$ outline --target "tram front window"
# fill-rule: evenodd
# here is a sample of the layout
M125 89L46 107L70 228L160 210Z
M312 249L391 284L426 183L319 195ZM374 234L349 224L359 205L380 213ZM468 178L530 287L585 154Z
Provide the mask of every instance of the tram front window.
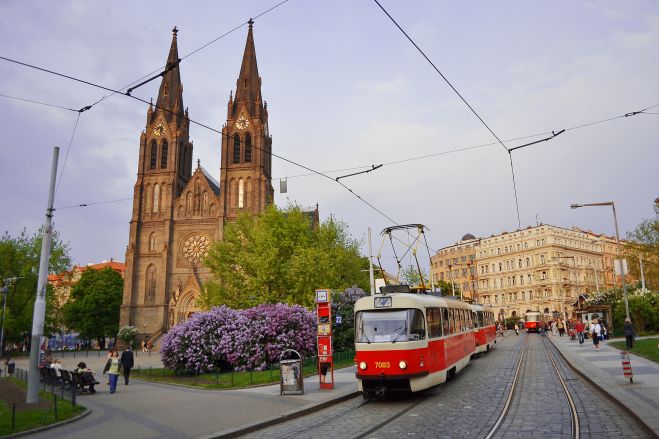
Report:
M366 311L361 311L357 313L355 322L356 332L356 342L367 343L399 342L420 340L425 338L425 323L423 313L417 309L410 309L406 310Z

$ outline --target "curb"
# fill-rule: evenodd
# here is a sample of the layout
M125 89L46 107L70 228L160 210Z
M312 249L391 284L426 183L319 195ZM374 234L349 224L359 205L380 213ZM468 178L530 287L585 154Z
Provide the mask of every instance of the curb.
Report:
M556 345L553 341L550 340L556 350L561 357L570 368L574 372L590 384L601 392L611 401L619 407L635 420L637 421L642 428L654 438L658 438L659 437L655 431L644 421L640 414L638 414L631 408L625 404L613 393L604 387L592 380L588 375L584 373L570 361Z
M362 393L358 391L354 391L347 394L323 402L310 404L283 413L279 415L274 415L263 419L238 426L200 437L197 439L224 439L235 438L264 428L278 424L300 417L353 398Z
M87 409L78 415L68 419L44 426L11 434L9 435L1 436L2 439L10 439L22 437L30 435L55 428L77 421L83 418L91 413L91 409L85 408Z

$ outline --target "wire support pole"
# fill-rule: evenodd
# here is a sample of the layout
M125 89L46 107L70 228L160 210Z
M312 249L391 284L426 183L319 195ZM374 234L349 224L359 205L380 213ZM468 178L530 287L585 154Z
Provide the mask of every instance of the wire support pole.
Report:
M43 335L46 309L46 292L48 271L52 237L52 228L53 206L57 176L59 151L59 147L54 147L52 163L49 194L45 220L42 232L42 244L40 260L38 281L33 318L31 344L29 362L28 387L26 398L26 404L35 404L39 402L39 382L40 376L39 371L40 351L41 339Z

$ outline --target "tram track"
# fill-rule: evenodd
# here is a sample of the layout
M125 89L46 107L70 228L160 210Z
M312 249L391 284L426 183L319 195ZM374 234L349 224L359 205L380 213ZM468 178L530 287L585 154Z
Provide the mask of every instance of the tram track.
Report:
M501 429L509 414L512 403L515 397L520 394L522 390L520 384L520 375L528 360L529 342L529 335L527 334L520 352L510 389L503 408L497 420L485 437L485 439L490 439L496 436L500 432L506 434ZM571 438L576 439L580 438L581 434L577 407L568 387L566 380L561 374L557 359L551 349L548 341L543 337L541 342L543 347L543 352L548 360L557 379L570 412L571 432Z

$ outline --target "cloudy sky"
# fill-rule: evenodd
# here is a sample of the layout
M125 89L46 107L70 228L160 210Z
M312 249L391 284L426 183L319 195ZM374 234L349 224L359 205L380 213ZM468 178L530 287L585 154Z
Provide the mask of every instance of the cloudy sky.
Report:
M653 217L653 200L659 196L659 106L645 113L575 129L569 129L659 105L659 2L652 1L466 2L380 0L384 6L509 148L567 129L556 139L513 152L522 227L540 222L565 227L576 226L610 234L614 233L611 211L605 208L569 209L569 204L615 200L622 231L631 230L642 218ZM508 153L448 86L372 0L335 1L291 0L255 20L254 33L264 97L268 103L274 153L335 177L354 171L328 172L333 170L386 164L374 172L340 180L363 199L398 223L422 223L429 227L428 240L433 249L452 244L467 232L484 237L518 227ZM24 228L33 233L43 223L53 146L60 146L60 181L56 197L55 223L77 264L124 258L132 203L125 201L63 209L69 205L131 199L136 175L139 138L146 121L146 105L120 95L111 96L81 115L67 158L67 150L79 113L7 98L11 96L77 109L93 103L108 94L102 90L0 60L0 186L0 227L15 236ZM174 2L170 1L4 1L0 3L0 55L118 89L164 65L174 25L179 26L179 55L184 56L277 4L279 0ZM184 101L192 118L219 129L226 119L226 103L238 76L247 30L245 25L182 61ZM305 207L319 204L322 218L333 215L347 223L354 238L363 239L369 226L376 235L391 222L336 183L278 159L272 159L277 205L293 202ZM194 157L219 178L220 139L217 134L193 125ZM145 99L157 95L158 80L133 93ZM288 194L278 194L279 179L288 177ZM487 145L459 152L452 150Z

